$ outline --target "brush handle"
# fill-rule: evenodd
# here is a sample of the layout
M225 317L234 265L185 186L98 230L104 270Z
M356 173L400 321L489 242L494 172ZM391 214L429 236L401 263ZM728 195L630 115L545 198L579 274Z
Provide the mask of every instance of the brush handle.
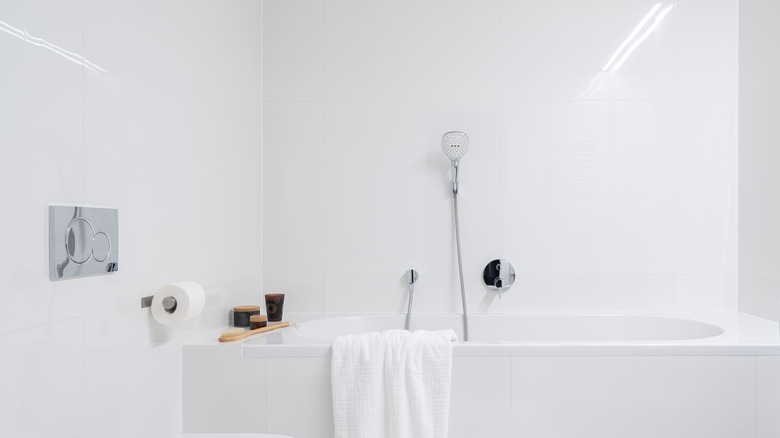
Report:
M264 327L249 331L239 335L225 338L220 336L219 342L230 342L240 340L245 338L249 336L273 330L281 328L287 327L291 324L288 322L281 323Z

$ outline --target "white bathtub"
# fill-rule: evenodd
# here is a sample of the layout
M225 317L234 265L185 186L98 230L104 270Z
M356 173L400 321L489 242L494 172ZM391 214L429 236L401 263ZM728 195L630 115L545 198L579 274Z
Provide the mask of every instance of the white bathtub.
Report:
M669 341L707 338L724 334L723 328L710 323L676 317L615 314L513 314L490 315L480 314L469 317L471 341L497 343L619 341ZM404 315L364 315L320 319L300 324L297 333L300 337L332 341L339 335L364 333L404 327ZM455 315L424 315L415 317L410 329L436 330L446 328L453 329L462 340L462 317Z
M780 338L777 324L740 313L725 313L611 314L553 314L471 315L470 320L470 341L455 344L454 355L449 438L484 437L585 438L697 438L780 437ZM183 347L183 423L185 432L264 432L285 434L299 438L327 438L333 436L330 378L330 344L337 335L404 327L404 314L367 315L289 315L298 325L251 338L243 343L218 344L216 334ZM413 329L453 329L460 333L461 315L413 315Z
M720 313L597 314L570 313L475 314L469 317L470 341L456 344L454 356L606 355L780 355L780 343L776 324L741 313ZM405 316L400 314L299 316L297 326L249 340L244 344L243 355L247 357L311 357L329 354L330 343L339 335L355 334L404 327ZM437 330L446 328L454 330L462 341L462 319L461 315L428 314L413 316L411 329Z

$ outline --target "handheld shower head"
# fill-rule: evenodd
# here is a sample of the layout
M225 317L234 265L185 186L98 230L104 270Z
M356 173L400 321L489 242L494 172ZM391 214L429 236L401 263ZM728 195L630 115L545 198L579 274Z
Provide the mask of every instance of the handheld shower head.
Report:
M466 155L469 149L469 138L465 133L458 131L451 131L444 134L442 138L442 143L441 145L443 153L451 160L457 160Z
M451 160L452 168L452 183L453 193L457 193L458 189L458 170L460 157L461 158L466 155L469 149L469 138L464 132L456 131L451 131L443 134L441 147L444 154Z

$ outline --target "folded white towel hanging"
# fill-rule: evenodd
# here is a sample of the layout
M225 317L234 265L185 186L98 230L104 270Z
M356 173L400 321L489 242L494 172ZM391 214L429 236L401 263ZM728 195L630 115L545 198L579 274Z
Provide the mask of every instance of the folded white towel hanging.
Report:
M431 332L425 331L388 330L383 332L338 337L333 344L332 369L332 384L335 434L336 438L447 438L453 343L457 338L452 330Z

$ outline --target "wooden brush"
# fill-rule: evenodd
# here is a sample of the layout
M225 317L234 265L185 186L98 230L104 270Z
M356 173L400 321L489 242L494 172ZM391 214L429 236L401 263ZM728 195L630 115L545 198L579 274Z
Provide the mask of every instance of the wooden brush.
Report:
M281 323L272 325L252 330L237 334L235 329L228 329L223 331L219 339L219 342L230 342L240 340L245 338L249 336L273 330L289 326L291 324L288 322L283 322Z

